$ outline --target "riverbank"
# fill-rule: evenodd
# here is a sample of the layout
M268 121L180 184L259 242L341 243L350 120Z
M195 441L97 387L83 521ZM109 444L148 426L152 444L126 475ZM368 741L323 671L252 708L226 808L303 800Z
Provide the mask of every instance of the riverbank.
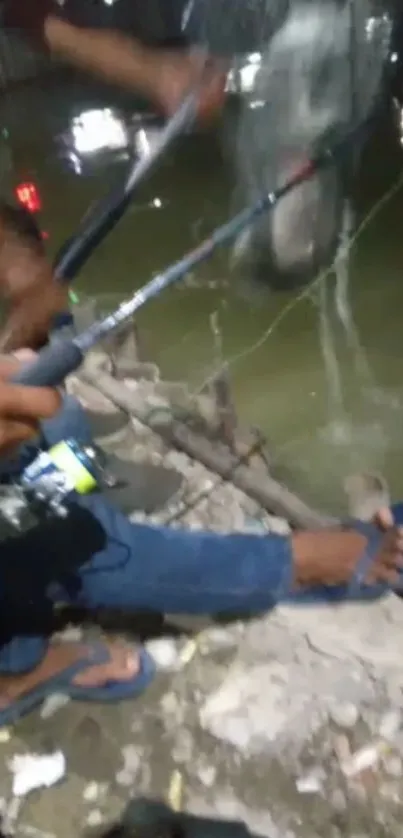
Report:
M159 637L145 640L158 665L158 675L150 690L139 700L109 707L65 702L57 696L11 730L0 730L0 795L4 812L13 815L9 761L17 754L61 751L65 759L65 773L57 785L31 793L21 805L12 827L17 838L68 838L100 835L120 816L130 799L141 796L167 800L173 808L205 816L244 820L253 832L272 838L360 838L364 836L401 837L403 790L403 666L400 641L403 618L402 602L392 595L377 603L331 607L279 608L272 614L225 623L176 621L167 616L156 629ZM221 531L244 530L288 532L288 521L269 513L237 488L169 446L158 435L120 411L82 380L72 379L68 389L81 397L98 440L137 475L136 493L130 492L133 518L189 527L206 527ZM132 639L148 633L132 620L116 621L113 615L100 615L102 626ZM64 639L96 633L102 629L69 625L62 635Z

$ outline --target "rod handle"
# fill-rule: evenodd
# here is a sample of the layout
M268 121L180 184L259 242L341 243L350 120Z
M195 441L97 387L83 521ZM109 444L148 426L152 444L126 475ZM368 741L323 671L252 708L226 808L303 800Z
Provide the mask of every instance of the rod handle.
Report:
M24 365L11 379L12 383L30 386L59 386L63 381L67 375L75 371L80 365L83 359L83 355L80 349L73 340L59 338L40 351L36 359L28 364Z

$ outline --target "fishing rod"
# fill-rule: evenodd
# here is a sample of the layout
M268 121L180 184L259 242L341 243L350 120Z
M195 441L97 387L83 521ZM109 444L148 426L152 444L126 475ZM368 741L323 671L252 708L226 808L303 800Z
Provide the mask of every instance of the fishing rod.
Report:
M198 88L188 94L172 117L168 120L148 154L137 159L134 166L130 168L123 181L115 185L107 195L98 203L94 209L85 215L76 233L63 245L55 260L54 273L56 281L69 284L81 269L98 246L116 226L124 214L136 190L181 134L190 128L195 121L198 107Z
M241 232L250 226L264 213L271 209L286 195L321 169L338 159L349 146L368 130L368 126L374 119L373 115L354 124L330 145L313 156L282 186L261 196L250 206L241 211L215 230L194 249L160 273L135 293L129 301L122 304L112 313L97 321L82 333L71 338L59 337L40 351L35 361L23 366L11 380L15 383L36 386L58 386L66 377L80 366L87 352L103 339L119 328L144 305L171 285L183 279L188 272L210 257L217 247L230 243ZM66 246L64 254L58 261L60 279L72 277L93 251L99 242L115 225L126 209L134 188L151 167L151 154L138 169L136 165L124 188L120 187L112 192L94 215L89 225ZM197 89L191 92L167 125L152 155L153 164L168 146L195 117L198 102Z
M21 369L11 380L15 383L36 386L57 386L70 374L80 366L87 352L103 339L119 328L126 322L143 306L173 284L183 279L188 272L211 257L216 248L227 244L265 212L274 207L277 202L300 184L307 180L320 168L333 160L334 151L327 150L321 156L307 163L283 186L262 196L251 206L241 211L224 224L217 228L194 249L160 273L135 293L130 300L120 305L115 311L96 322L80 334L71 338L57 338L40 352L35 360Z

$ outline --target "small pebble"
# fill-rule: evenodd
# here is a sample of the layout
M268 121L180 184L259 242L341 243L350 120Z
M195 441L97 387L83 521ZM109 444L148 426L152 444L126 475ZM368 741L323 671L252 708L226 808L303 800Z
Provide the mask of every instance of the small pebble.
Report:
M11 733L9 729L10 728L0 728L0 744L3 744L9 742L11 738Z
M330 710L329 714L332 721L340 728L347 728L345 729L353 728L357 723L359 716L359 712L357 706L352 703L347 702L333 705Z
M116 774L116 781L119 786L126 787L133 787L134 783L134 777L132 773L126 770L122 770Z
M85 788L83 792L83 799L88 802L93 802L98 799L99 793L99 785L95 782L90 782Z
M261 519L245 515L244 520L244 525L242 528L244 531L259 534L263 534L267 532L267 529L265 524Z
M379 736L384 740L393 742L401 726L402 719L399 711L395 710L391 710L383 715L379 727Z
M61 632L54 636L63 643L74 643L82 641L83 637L83 630L76 626L69 626Z
M133 745L127 745L122 748L122 754L124 762L124 769L132 773L137 771L140 765L140 756L137 748Z
M67 705L70 701L69 696L60 693L60 694L55 693L47 697L43 703L41 709L40 714L41 718L45 720L51 718L58 710Z
M100 810L95 809L90 812L89 813L86 820L87 825L91 827L95 827L100 826L103 822L103 818L102 814Z
M174 641L167 638L163 638L150 641L147 645L147 650L154 660L158 668L164 670L169 670L178 666L178 652Z
M346 777L352 778L376 767L379 761L380 755L380 749L378 743L365 746L354 753L341 765L341 770Z
M319 776L317 776L314 772L296 779L296 785L297 791L301 794L315 794L321 792L322 784Z
M203 785L209 788L213 786L216 778L217 772L215 766L204 766L199 769L198 774L199 778Z

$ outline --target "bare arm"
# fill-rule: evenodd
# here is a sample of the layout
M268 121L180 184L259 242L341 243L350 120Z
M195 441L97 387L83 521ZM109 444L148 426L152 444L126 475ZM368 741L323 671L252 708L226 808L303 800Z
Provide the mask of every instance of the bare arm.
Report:
M57 16L50 15L44 21L44 42L53 56L91 73L108 81L130 89L136 88L138 92L148 96L152 95L157 86L158 78L158 55L156 51L143 47L141 43L120 33L109 30L81 29L61 20Z
M117 31L81 28L67 22L55 13L53 0L9 0L6 15L6 25L17 27L39 43L56 58L110 82L136 92L149 99L164 112L171 113L178 107L188 89L200 80L206 58L182 51L178 52L148 48L135 39ZM203 118L212 116L219 110L223 102L226 76L222 69L218 68L204 77L200 95L200 113Z

